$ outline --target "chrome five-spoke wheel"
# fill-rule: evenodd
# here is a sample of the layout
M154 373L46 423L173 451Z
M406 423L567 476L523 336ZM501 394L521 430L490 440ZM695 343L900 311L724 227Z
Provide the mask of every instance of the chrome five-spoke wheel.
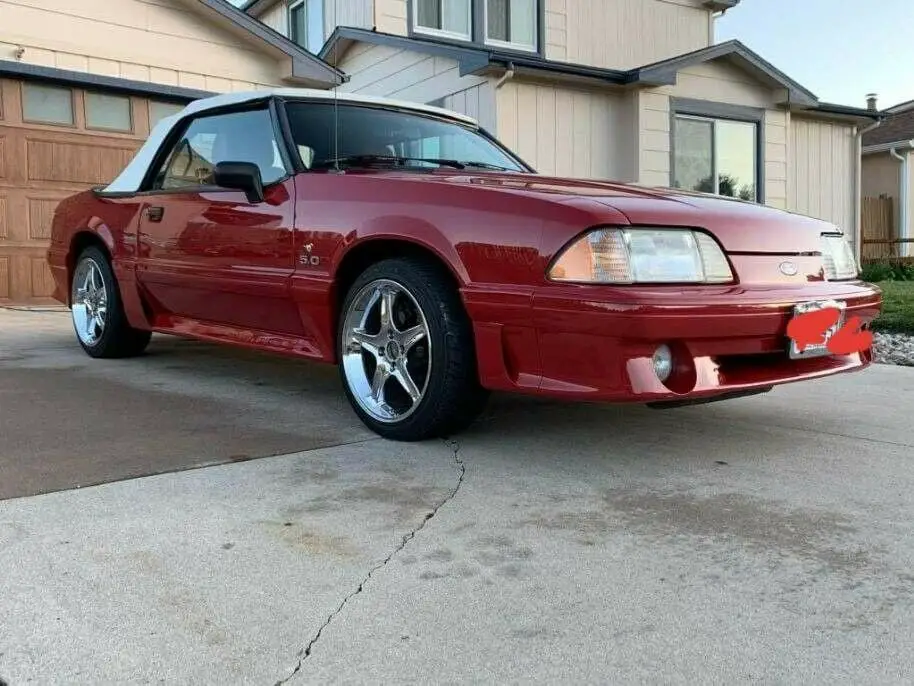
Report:
M90 346L96 345L100 339L104 335L108 311L108 295L99 264L93 258L86 258L80 262L75 272L72 284L72 304L71 309L74 326L77 334L82 342Z
M413 414L425 396L431 374L431 345L428 322L416 299L407 288L393 280L381 278L362 286L351 302L344 316L342 361L349 389L357 402L373 419L385 423L399 422Z
M414 441L454 435L471 424L483 408L488 394L479 383L472 324L460 297L458 284L446 267L428 258L405 255L383 259L368 266L347 286L338 321L338 353L340 372L348 400L363 423L376 433L388 439Z

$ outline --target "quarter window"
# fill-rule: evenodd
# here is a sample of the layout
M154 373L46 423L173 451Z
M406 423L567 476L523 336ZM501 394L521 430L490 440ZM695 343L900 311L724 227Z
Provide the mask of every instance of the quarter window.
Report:
M532 50L536 50L537 20L537 0L485 0L486 22L486 34L488 42L504 44L508 46Z
M154 184L154 189L179 189L214 185L213 172L217 163L227 161L255 163L260 170L264 186L286 177L287 172L283 164L275 137L271 116L267 109L199 117L191 122L173 148L160 169Z
M104 94L99 93L85 92L85 104L86 124L87 128L127 132L132 131L132 124L131 103L129 97Z
M23 119L28 122L73 126L75 124L73 102L73 95L71 89L26 83L22 85L23 103Z
M471 35L472 15L471 0L415 0L414 8L416 30L418 31L465 39L470 39Z
M758 202L758 123L684 115L676 115L674 129L674 154L673 187L732 197Z
M296 0L289 5L289 23L290 29L289 33L291 40L312 53L318 53L324 44L324 25L323 6L324 0Z

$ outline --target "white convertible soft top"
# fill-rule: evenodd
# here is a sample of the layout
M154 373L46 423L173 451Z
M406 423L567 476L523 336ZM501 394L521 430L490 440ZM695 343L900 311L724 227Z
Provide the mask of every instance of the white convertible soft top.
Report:
M112 183L104 188L104 192L123 193L137 192L142 181L160 146L174 125L186 116L229 105L239 104L273 96L279 97L320 99L332 102L336 99L340 102L363 103L428 113L451 118L459 122L478 125L478 121L471 117L446 109L414 102L350 93L311 89L266 89L222 94L193 101L178 113L161 119L132 159Z

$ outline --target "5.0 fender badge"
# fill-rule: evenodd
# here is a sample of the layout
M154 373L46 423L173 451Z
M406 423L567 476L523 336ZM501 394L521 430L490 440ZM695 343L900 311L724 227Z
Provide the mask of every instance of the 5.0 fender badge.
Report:
M305 265L316 266L320 265L321 258L312 254L313 247L313 243L307 243L304 247L299 259L300 263Z
M798 269L796 264L790 261L785 261L780 263L778 268L781 273L787 276L793 276L798 273Z

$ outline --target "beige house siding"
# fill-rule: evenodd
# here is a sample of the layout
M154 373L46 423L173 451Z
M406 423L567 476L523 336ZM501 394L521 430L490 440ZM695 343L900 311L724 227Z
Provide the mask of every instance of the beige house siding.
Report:
M764 136L763 163L765 204L782 208L787 206L788 135L789 117L787 112L774 108L774 96L771 90L755 82L741 70L725 64L706 63L687 68L678 74L677 85L641 91L638 108L640 140L638 181L647 185L666 186L671 185L671 97L758 108L765 110L763 125Z
M374 5L374 24L379 32L395 34L404 36L408 35L407 6L408 0L375 0Z
M258 16L257 19L266 25L287 37L289 36L289 24L288 19L287 2L282 1L276 4Z
M852 236L856 227L854 195L854 179L856 167L856 145L854 129L852 125L800 117L794 113L791 118L791 162L789 172L789 209L834 223Z
M117 0L113 11L112 0L81 0L77 2L62 0L0 0L0 59L13 59L16 48L25 48L21 60L26 63L161 84L221 92L256 88L280 83L277 60L250 48L235 34L216 27L174 0Z
M374 0L329 0L325 3L324 20L324 35L325 41L337 26L342 26L371 29L373 25ZM287 37L289 36L288 1L282 0L258 16L258 20Z
M782 110L767 110L764 118L765 143L763 156L765 177L765 204L771 206L783 209L788 209L788 178L790 113Z
M579 63L602 68L629 69L709 46L712 42L710 15L699 0L547 0L546 33L546 58ZM380 0L389 3L394 0Z
M640 144L638 154L639 162L637 179L640 183L655 186L669 186L671 169L671 134L670 99L667 94L660 92L642 91L638 98L638 112Z
M442 106L447 109L473 117L479 121L482 127L495 134L497 126L495 113L496 109L494 81L476 85L453 94L444 98Z
M516 79L508 82L497 92L498 116L497 136L542 174L617 180L634 180L636 171L634 145L636 127L631 104L632 94L580 89L543 83L526 82Z
M340 86L341 90L364 94L403 99L424 103L434 101L488 82L487 78L472 76L460 76L458 64L455 60L382 45L372 45L363 43L356 45L345 53L338 66L351 77L349 82Z
M721 62L708 62L688 67L678 73L676 85L659 88L658 92L671 96L705 100L736 105L763 108L771 107L774 102L774 94L770 89L759 83L741 69Z
M862 196L867 197L878 197L882 195L890 196L897 201L899 190L901 167L901 162L891 156L888 151L864 155L862 159Z

